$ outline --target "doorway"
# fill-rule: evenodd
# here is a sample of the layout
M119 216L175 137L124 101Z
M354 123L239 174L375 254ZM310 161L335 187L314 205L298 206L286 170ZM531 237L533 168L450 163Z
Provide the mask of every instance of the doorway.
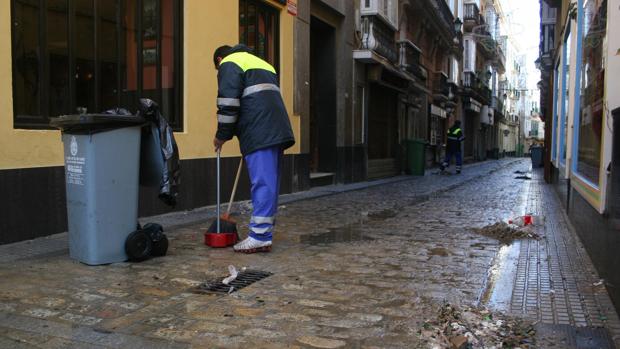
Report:
M331 177L332 183L337 160L337 151L336 147L337 127L336 75L335 28L317 18L312 15L310 29L310 165L311 179Z
M398 92L394 90L377 83L370 84L370 92L368 120L368 178L377 178L391 176L395 175L399 173L399 167L398 154L399 150L398 119Z

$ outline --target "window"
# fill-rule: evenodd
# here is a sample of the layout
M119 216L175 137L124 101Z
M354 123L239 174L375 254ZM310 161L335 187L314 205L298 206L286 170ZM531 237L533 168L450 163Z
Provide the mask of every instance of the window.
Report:
M560 163L565 166L566 159L568 124L568 118L569 100L570 92L569 88L570 82L570 62L571 52L570 48L571 42L571 35L570 31L566 34L563 46L562 69L562 73L561 77L562 81L562 88L561 93L562 95L560 109L560 116L559 120L560 128Z
M151 98L160 105L162 113L176 130L181 129L181 16L182 0L12 0L12 31L14 128L47 128L49 117L80 112L92 113L120 107L136 112L139 98Z
M361 0L360 12L362 16L371 15L377 15L381 18L391 27L395 30L399 29L398 28L398 0Z
M551 144L552 154L552 161L556 161L557 157L557 143L558 121L558 104L559 90L560 88L559 83L560 69L559 64L555 66L553 80L554 78L553 93L552 130L552 140Z
M607 0L590 0L586 1L580 0L579 5L579 30L578 34L579 42L577 78L576 96L575 133L574 139L575 151L574 156L575 160L574 164L576 172L597 187L599 183L601 147L604 106L605 60L605 44L607 21Z
M248 46L255 54L271 64L279 73L279 11L276 9L260 1L254 0L240 0L239 28L240 42Z

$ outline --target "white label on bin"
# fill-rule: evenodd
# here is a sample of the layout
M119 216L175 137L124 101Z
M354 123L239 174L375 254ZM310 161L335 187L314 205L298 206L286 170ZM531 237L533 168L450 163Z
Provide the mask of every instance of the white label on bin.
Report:
M78 145L75 136L72 136L71 139L70 146L70 150L71 156L76 156L78 152Z
M66 167L65 165L66 172L67 184L71 184L83 186L84 184L85 175L84 170L85 158L83 157L67 156L65 161Z

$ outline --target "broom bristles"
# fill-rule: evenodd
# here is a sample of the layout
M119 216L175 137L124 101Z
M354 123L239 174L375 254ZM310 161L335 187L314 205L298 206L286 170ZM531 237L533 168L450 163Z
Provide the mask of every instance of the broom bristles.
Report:
M222 215L219 220L220 220L220 233L237 233L237 227L235 222L229 219L225 219ZM217 219L212 222L212 223L207 231L207 233L217 233Z

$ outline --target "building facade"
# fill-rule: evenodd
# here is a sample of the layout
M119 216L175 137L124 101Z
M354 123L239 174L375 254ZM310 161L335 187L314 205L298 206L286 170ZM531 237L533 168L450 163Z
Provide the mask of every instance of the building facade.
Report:
M214 49L223 44L244 43L275 67L297 142L284 156L281 193L289 193L320 185L361 181L405 173L408 169L406 145L410 139L424 142L423 160L428 168L441 162L445 154L446 132L455 120L461 120L467 137L464 147L466 157L473 161L514 153L515 145L510 98L506 59L509 35L502 30L502 8L497 0L472 1L466 0L240 0L221 2L177 0L9 0L0 5L0 71L0 195L6 198L0 211L0 244L66 231L64 165L60 132L49 127L50 117L79 113L94 113L120 107L135 113L140 97L155 100L174 129L181 158L181 187L177 207L170 208L157 201L155 188L140 188L140 216L207 206L215 202L215 161L211 142L216 130L216 71L211 62ZM235 140L224 146L222 167L224 195L231 184L241 155ZM244 172L237 199L249 199L249 185Z
M615 248L620 245L620 191L618 150L617 132L613 122L613 113L620 106L619 83L613 74L620 71L620 57L617 52L620 47L620 37L612 34L620 31L620 2L616 0L542 0L541 5L541 36L540 51L541 73L541 111L546 122L547 178L555 187L571 220L600 274L611 285L608 289L617 308L620 308L620 289L614 286L620 284L620 275L617 271L620 264L620 259Z
M66 231L65 180L60 132L47 126L50 117L81 112L99 112L120 106L135 113L139 96L151 98L161 105L163 114L174 127L181 158L181 187L176 210L190 209L212 204L215 198L215 164L212 143L216 128L217 73L212 62L212 54L219 45L243 42L275 66L279 73L281 89L297 141L296 145L287 151L283 164L282 192L298 191L308 176L300 146L300 115L294 112L294 37L295 17L290 14L285 1L242 0L221 2L169 0L9 0L0 3L0 102L0 194L4 199L0 205L0 244ZM240 157L236 140L223 147L223 188L230 188ZM140 188L140 216L147 216L170 211L157 198L156 189ZM248 180L241 180L238 199L249 198Z

